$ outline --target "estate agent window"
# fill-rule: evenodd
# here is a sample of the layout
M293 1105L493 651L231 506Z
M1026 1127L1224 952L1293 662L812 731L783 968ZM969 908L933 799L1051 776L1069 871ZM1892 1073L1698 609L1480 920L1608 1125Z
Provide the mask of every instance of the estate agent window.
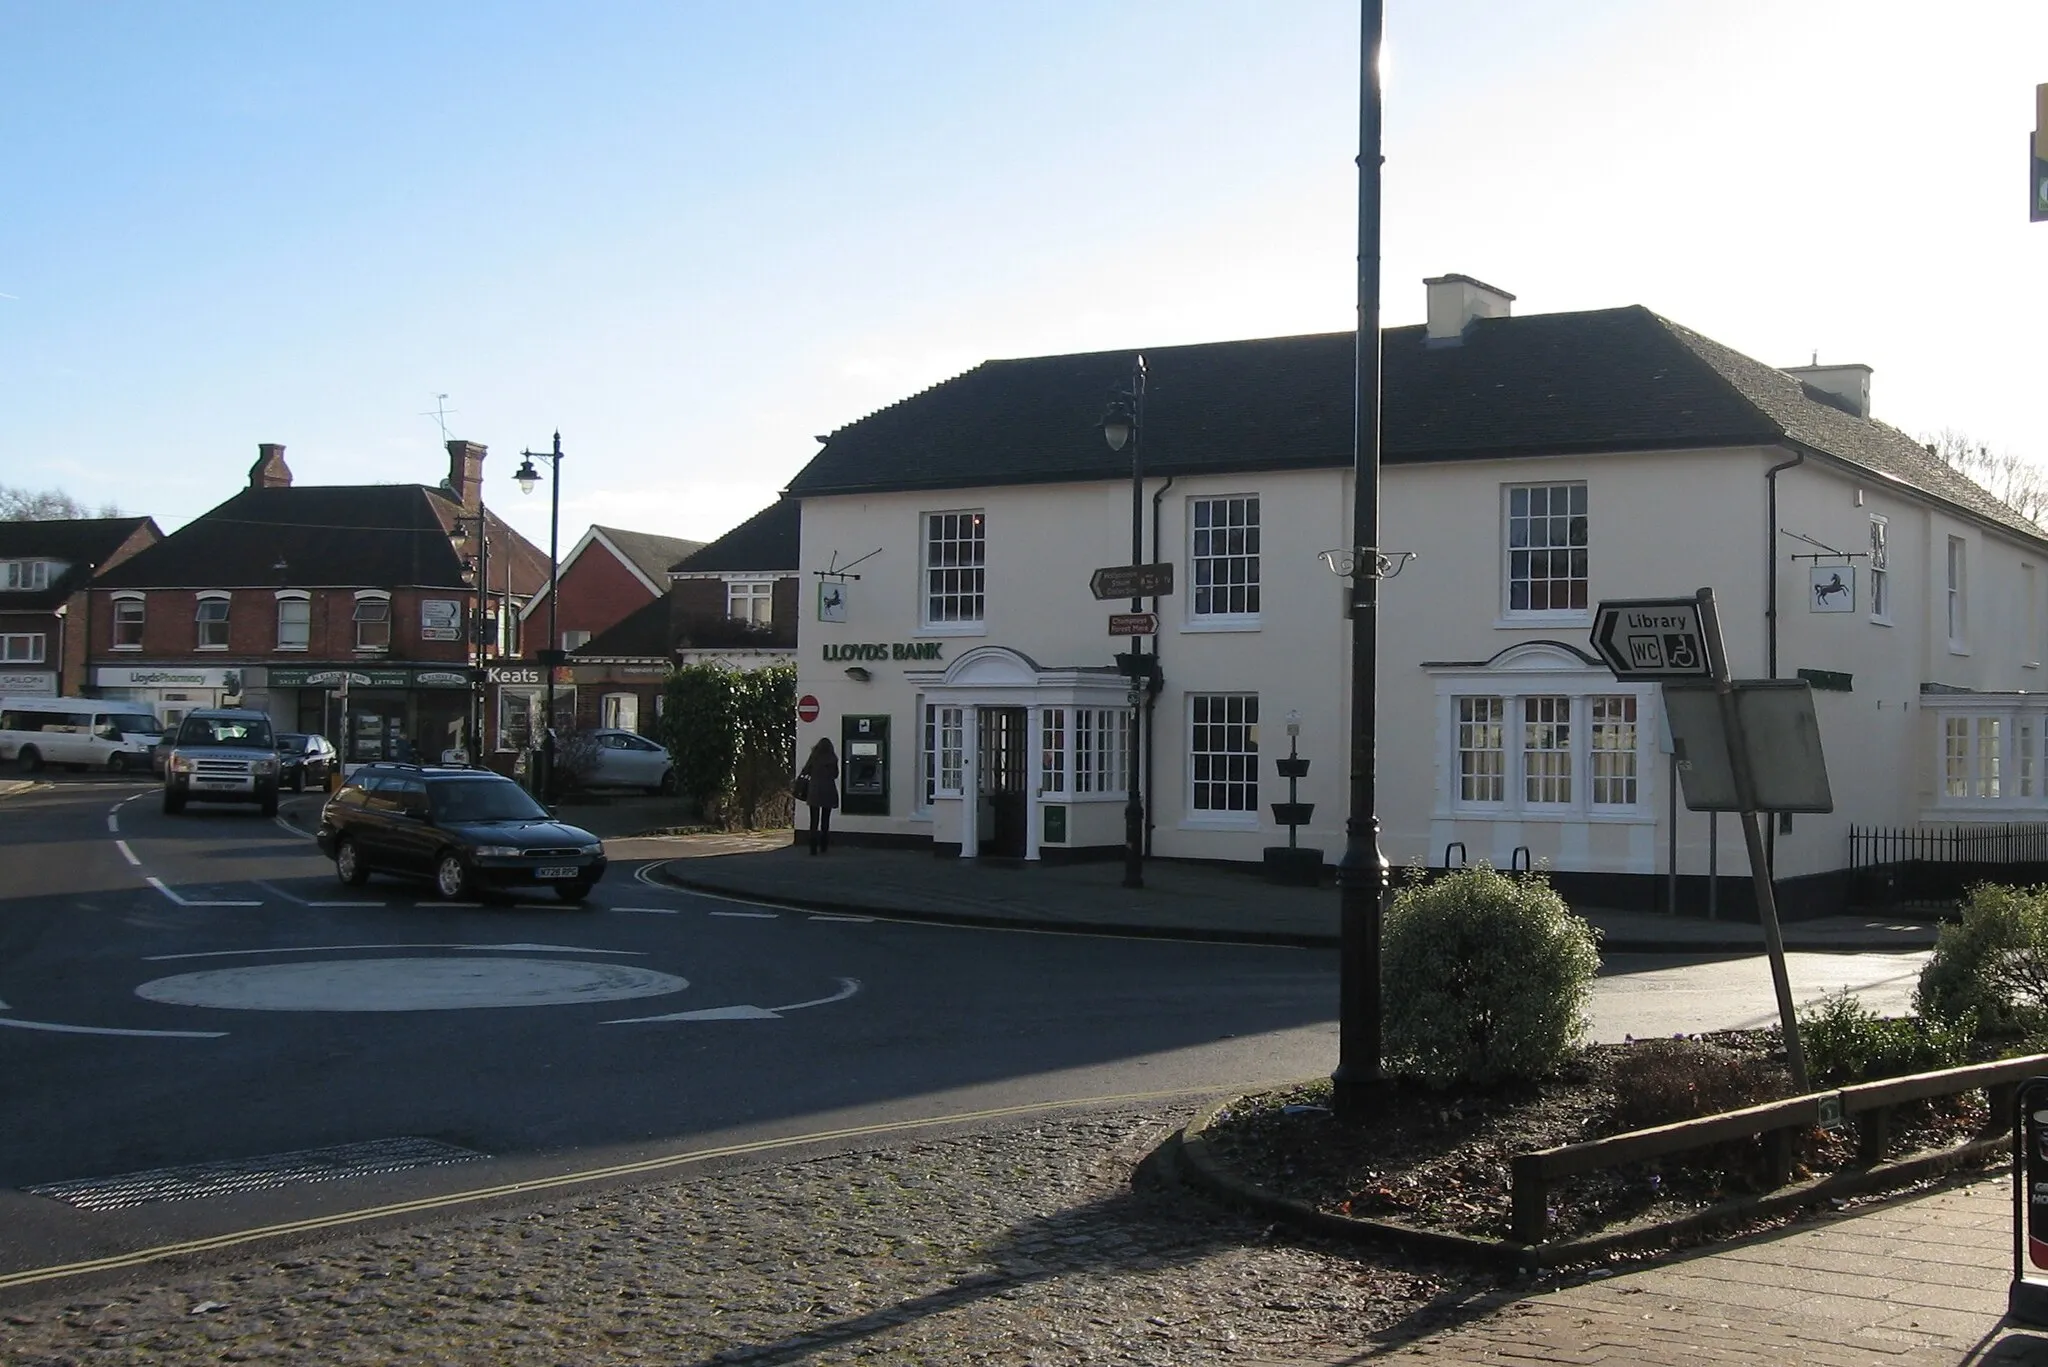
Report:
M926 627L979 627L985 620L985 518L983 512L976 510L924 514L923 561L924 586L922 620Z
M310 634L310 601L308 593L296 591L283 591L276 594L277 610L277 649L281 651L304 651L309 648Z
M357 596L354 606L353 616L356 632L355 649L359 651L384 651L389 649L391 637L391 606L389 594L367 591Z
M1258 696L1254 694L1195 694L1190 697L1189 771L1191 776L1190 812L1212 816L1240 816L1256 823L1258 811Z
M1505 489L1506 608L1508 615L1583 614L1588 608L1588 495L1585 483L1509 486Z
M145 600L139 595L115 598L113 605L112 648L116 650L138 650L142 647L145 619Z
M203 650L226 650L229 639L229 615L230 601L228 595L222 594L199 597L195 610L197 648Z
M1190 499L1190 608L1193 620L1200 623L1232 623L1255 624L1260 611L1260 499L1253 495Z

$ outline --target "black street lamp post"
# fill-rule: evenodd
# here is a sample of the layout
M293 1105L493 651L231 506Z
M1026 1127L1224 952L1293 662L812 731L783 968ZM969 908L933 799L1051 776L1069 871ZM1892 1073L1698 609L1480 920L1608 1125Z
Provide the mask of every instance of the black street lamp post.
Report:
M1142 520L1142 439L1147 372L1143 354L1136 356L1129 390L1114 393L1101 425L1105 439L1112 452L1120 452L1129 444L1132 486L1130 563L1134 568L1143 563ZM1128 698L1131 708L1125 824L1126 845L1123 887L1144 888L1143 864L1145 816L1140 777L1141 702L1151 677L1146 667L1142 636L1132 636L1129 655L1125 657L1130 679ZM1143 613L1144 597L1135 595L1130 602L1133 614Z
M1357 301L1358 312L1354 380L1355 416L1354 497L1351 561L1350 793L1346 848L1338 869L1340 892L1340 1060L1332 1075L1334 1108L1339 1118L1355 1122L1366 1117L1382 1079L1381 916L1387 885L1387 865L1379 846L1380 825L1376 809L1376 678L1378 585L1385 559L1380 552L1381 337L1379 323L1382 103L1379 70L1383 32L1383 0L1365 0L1362 6Z
M476 592L476 609L471 632L473 664L470 730L467 747L470 765L482 767L487 706L486 672L489 611L489 538L486 512L480 500L475 515L455 515L452 539L459 548L468 540L468 524L476 525L476 555L465 564L465 571L473 573Z
M541 477L533 464L536 459L550 459L552 473L549 553L548 646L536 653L545 671L544 690L544 717L541 745L541 771L539 788L544 801L553 799L555 773L555 674L564 654L560 647L557 624L560 463L563 455L559 431L553 433L552 452L539 454L522 450L523 461L514 477L523 493L530 494Z

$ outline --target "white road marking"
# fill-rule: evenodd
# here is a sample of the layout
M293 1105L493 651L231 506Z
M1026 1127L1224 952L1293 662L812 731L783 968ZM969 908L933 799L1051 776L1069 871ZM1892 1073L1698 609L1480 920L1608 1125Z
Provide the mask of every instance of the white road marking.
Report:
M213 900L187 899L169 887L157 876L149 876L145 880L180 907L256 907L264 904L258 900Z
M137 857L124 839L117 839L115 843L119 851L130 865L139 867L142 861Z
M82 1026L21 1020L0 1015L0 1026L55 1033L132 1037L209 1038L224 1038L228 1032L157 1030Z
M117 834L119 830L118 819L118 806L109 811L107 818L107 827L109 832Z
M310 905L307 900L299 897L292 893L263 880L252 880L254 885L289 901L303 906Z
M713 910L707 914L714 916L736 918L765 919L777 919L778 913L770 911L737 911Z
M473 909L481 908L483 904L478 902L446 901L448 902L420 903L413 903L417 907L424 907L428 906L454 908Z
M600 954L625 957L645 957L647 952L523 942L515 943L400 943L389 943L295 946L285 946L257 949L192 952L144 956L144 963L214 957L230 957L278 954L404 949L475 950L501 952Z
M619 912L649 914L680 915L679 908L632 907L618 906L610 909Z
M314 908L378 908L385 907L386 903L375 901L353 901L322 900L305 902L306 906Z
M745 1004L634 1018L615 1019L604 1023L651 1023L680 1021L697 1022L743 1020L766 1020L781 1019L784 1013L832 1003L850 998L859 991L860 985L857 979L839 978L840 990L830 996L769 1009Z
M807 918L812 921L828 922L873 923L876 918L870 916L839 914L826 914L820 913L811 915Z

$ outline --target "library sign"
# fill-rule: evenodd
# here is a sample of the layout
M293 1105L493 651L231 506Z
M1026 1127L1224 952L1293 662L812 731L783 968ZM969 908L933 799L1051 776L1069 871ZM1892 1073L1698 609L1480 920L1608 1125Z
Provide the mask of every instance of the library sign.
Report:
M827 644L822 647L822 659L827 662L845 663L941 661L943 641L914 641L906 642L852 644Z

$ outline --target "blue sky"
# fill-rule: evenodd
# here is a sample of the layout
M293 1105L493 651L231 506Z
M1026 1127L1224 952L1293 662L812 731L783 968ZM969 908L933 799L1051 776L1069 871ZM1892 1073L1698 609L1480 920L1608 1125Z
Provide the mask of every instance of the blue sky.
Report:
M446 393L451 434L486 443L493 505L544 538L546 502L511 485L518 450L564 433L564 546L591 520L706 539L769 501L826 432L987 358L1350 328L1356 224L1358 6L1324 0L546 4L167 5L0 3L0 483L65 489L178 525L234 492L263 441L281 441L301 483L439 479L446 469L431 411ZM2023 153L2037 82L2048 81L2048 3L1966 0L1942 8L1895 0L1390 0L1384 282L1388 324L1420 320L1423 275L1464 271L1514 292L1523 314L1641 303L1771 363L1870 363L1876 416L1918 433L1949 427L2048 460L2047 226L2025 222Z

